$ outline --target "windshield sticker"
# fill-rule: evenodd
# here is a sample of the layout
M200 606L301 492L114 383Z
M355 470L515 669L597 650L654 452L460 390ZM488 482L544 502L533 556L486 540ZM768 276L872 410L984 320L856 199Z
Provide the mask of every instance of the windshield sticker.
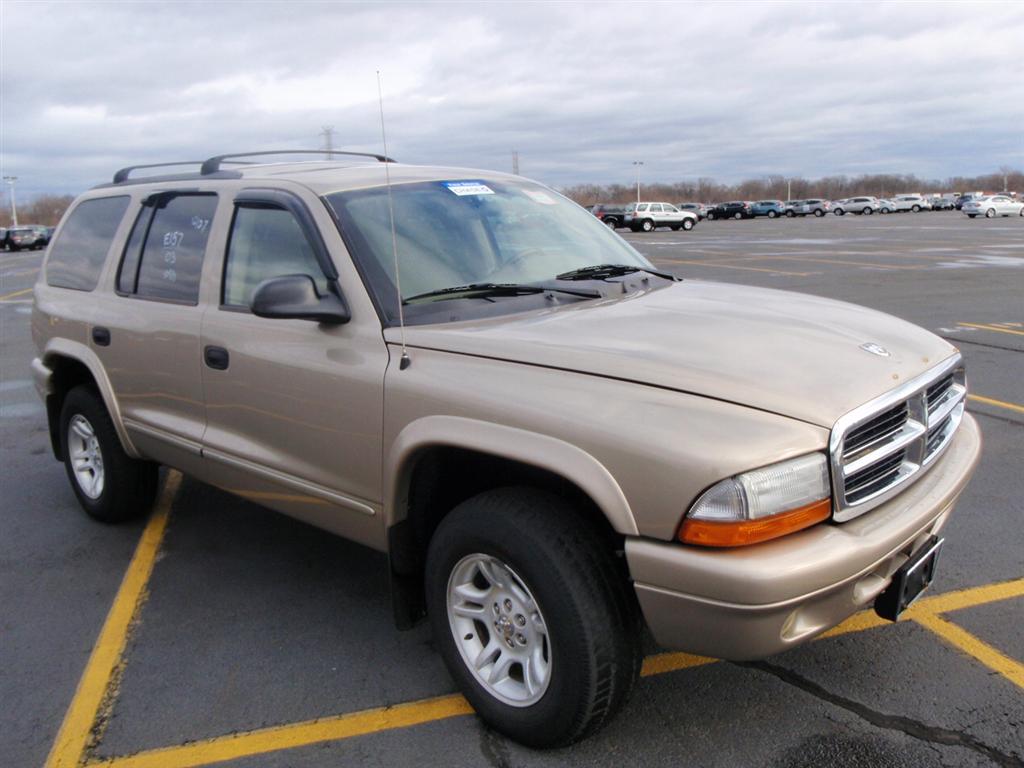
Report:
M490 195L495 194L493 190L479 181L452 181L443 183L450 191L459 196L467 196Z
M523 189L522 191L535 202L546 205L557 205L556 201L544 191L540 190Z

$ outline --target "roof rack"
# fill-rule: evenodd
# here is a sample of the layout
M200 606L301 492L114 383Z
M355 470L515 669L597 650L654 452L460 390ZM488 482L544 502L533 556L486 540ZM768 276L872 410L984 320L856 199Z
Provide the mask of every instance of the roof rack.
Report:
M203 162L200 171L201 175L209 175L219 171L221 163L233 158L253 157L260 156L290 154L343 155L373 158L380 162L396 162L391 158L381 155L370 153L330 150L283 150L279 151L264 151L226 154L212 157Z
M201 165L203 161L180 161L174 162L152 164L136 165L119 169L113 176L113 183L117 184L122 183L128 180L131 173L136 170L184 165Z

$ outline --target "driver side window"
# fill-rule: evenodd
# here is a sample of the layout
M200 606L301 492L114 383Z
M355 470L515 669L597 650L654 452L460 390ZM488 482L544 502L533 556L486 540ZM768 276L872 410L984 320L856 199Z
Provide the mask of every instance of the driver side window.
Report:
M265 280L286 275L303 274L312 277L320 294L328 294L328 284L311 246L302 229L291 212L279 208L260 206L238 206L235 212L224 270L222 301L223 306L249 309L257 286Z

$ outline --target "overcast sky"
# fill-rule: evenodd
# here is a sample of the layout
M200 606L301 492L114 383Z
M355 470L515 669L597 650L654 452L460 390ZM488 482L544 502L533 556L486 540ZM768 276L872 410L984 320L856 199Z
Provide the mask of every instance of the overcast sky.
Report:
M19 176L18 193L75 192L107 179L119 165L196 158L237 150L320 147L322 126L333 125L335 148L381 151L375 70L382 71L390 154L402 161L511 170L511 152L518 149L521 173L554 185L633 180L633 160L642 160L644 179L670 181L710 176L727 182L770 174L806 176L892 172L934 177L992 172L1002 165L1024 166L1024 3L737 3L725 4L485 3L439 4L218 2L54 3L1 0L2 172Z

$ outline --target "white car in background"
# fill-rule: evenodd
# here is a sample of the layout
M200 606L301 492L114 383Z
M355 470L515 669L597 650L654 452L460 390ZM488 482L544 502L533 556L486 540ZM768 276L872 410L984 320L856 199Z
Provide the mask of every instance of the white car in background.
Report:
M884 198L878 198L879 206L879 213L886 214L894 213L896 210L895 204L892 200Z
M674 230L683 229L689 231L698 223L698 214L688 211L681 211L671 204L662 202L639 202L633 206L633 210L626 214L625 225L635 232L640 231L650 232L658 227L667 226Z
M963 204L961 211L971 219L983 214L987 218L994 218L998 216L1024 216L1024 202L1013 199L1005 195L992 195L973 199Z
M878 199L874 197L862 196L842 200L833 202L832 209L834 214L840 216L846 213L855 213L865 215L870 215L880 210L880 205Z
M924 210L931 210L931 205L926 198L919 194L905 194L899 195L892 199L895 206L895 211L902 212L911 211L915 213Z

